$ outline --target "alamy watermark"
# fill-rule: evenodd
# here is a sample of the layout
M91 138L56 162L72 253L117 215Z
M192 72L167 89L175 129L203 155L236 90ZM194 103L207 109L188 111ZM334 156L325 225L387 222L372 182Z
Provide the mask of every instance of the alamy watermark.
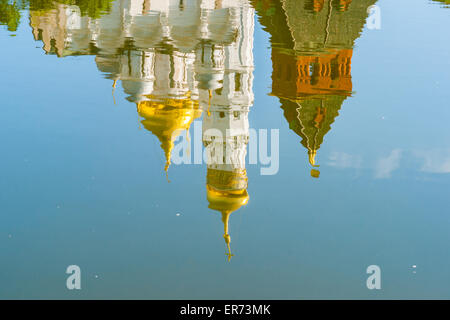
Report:
M171 154L171 162L176 165L183 164L201 164L205 163L210 167L216 168L245 169L246 164L253 165L260 165L260 175L274 175L278 173L279 169L279 129L255 129L246 127L242 128L238 128L202 127L202 122L198 121L194 121L192 138L187 131L180 132L174 132L172 140L174 144Z
M367 278L366 285L369 290L371 290L375 289L380 290L381 288L381 268L377 265L370 265L369 267L368 265L366 272L371 275Z
M70 274L66 280L66 286L68 290L81 290L81 268L77 265L69 265L66 270L66 274ZM369 276L366 281L366 285L369 290L375 290L373 289L380 290L381 288L381 268L377 265L371 265L367 267L366 272ZM417 265L413 265L414 270Z
M367 28L370 30L380 30L381 28L381 11L380 7L376 5L373 5L368 7L367 12L369 15L367 19Z
M70 274L66 281L66 285L67 289L72 290L76 289L79 290L81 289L81 270L79 266L75 265L69 265L66 270L66 274Z

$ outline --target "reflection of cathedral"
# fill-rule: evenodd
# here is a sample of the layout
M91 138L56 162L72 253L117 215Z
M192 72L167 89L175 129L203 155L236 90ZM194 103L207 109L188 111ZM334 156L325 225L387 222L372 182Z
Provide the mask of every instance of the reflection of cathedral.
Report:
M317 178L320 174L316 167L316 154L339 111L343 102L352 93L351 62L354 42L359 36L367 16L367 8L375 3L375 0L352 1L348 0L254 0L253 3L260 17L260 22L271 35L273 72L272 77L272 94L279 98L290 128L302 138L302 144L308 151L309 162L312 166L311 175Z
M182 131L188 131L192 122L203 114L203 140L207 156L207 198L210 208L221 213L225 231L224 238L228 248L227 256L231 259L230 236L228 229L228 220L231 213L247 203L247 176L245 166L246 149L249 137L248 113L253 101L253 43L254 11L245 0L198 0L185 3L177 1L122 0L113 2L110 12L96 19L81 15L78 7L59 4L46 14L31 11L31 24L35 38L44 41L44 51L62 56L84 54L95 54L98 69L116 84L119 80L130 101L135 103L144 127L158 137L166 158L165 171L169 168L174 141Z
M186 3L178 1L120 0L111 3L109 12L94 18L81 14L79 7L59 4L52 10L44 14L31 11L31 24L35 38L44 41L44 51L60 55L95 54L97 66L115 84L120 81L129 101L135 103L143 126L158 137L166 157L165 172L169 168L175 140L183 131L187 132L195 119L203 117L203 141L207 157L207 197L210 208L220 212L225 226L224 237L231 255L228 220L231 213L247 203L248 199L245 160L249 133L248 112L253 103L253 27L254 11L245 0L197 0ZM312 176L317 178L320 174L316 167L316 155L327 133L338 114L343 102L352 93L351 64L354 42L359 36L367 16L367 9L375 0L351 1L347 0L252 0L253 4L259 14L261 23L271 35L272 51L272 94L278 97L290 128L302 138L301 143L307 150Z

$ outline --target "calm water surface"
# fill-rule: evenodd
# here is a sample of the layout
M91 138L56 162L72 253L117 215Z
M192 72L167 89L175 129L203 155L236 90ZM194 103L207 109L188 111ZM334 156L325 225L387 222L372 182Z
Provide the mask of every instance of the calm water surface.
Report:
M450 37L450 11L448 1L414 0L310 0L192 0L0 1L0 174L0 298L269 299L305 299L450 298L450 104ZM264 176L261 170L270 166L257 154L257 163L249 160L254 145L259 152L262 144L252 145L252 134L262 129L279 130L279 145L273 140L272 166L279 157L278 170ZM68 265L79 265L82 271L81 290L66 290L66 269ZM367 266L379 265L382 273L382 290L367 290ZM212 128L236 130L226 142L208 131ZM371 28L372 5L379 9L381 28ZM224 148L230 150L229 161L221 165L218 154Z

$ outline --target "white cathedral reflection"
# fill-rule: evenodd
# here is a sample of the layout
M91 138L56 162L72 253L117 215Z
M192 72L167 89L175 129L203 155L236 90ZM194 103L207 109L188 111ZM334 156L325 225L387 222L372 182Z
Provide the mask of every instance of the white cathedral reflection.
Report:
M112 81L114 89L119 81L130 102L135 103L144 127L158 137L166 158L165 172L169 169L174 141L181 132L188 131L193 120L202 117L202 137L208 159L206 188L209 208L220 212L224 223L224 238L228 249L227 256L231 259L230 236L228 230L228 221L230 214L246 204L248 199L245 161L249 136L248 114L254 99L252 88L253 80L253 54L254 10L246 0L198 0L194 1L138 0L118 0L113 3L109 12L97 18L81 15L79 7L59 4L48 13L30 12L32 29L36 40L42 40L46 53L54 53L61 57L71 55L95 55L96 66Z

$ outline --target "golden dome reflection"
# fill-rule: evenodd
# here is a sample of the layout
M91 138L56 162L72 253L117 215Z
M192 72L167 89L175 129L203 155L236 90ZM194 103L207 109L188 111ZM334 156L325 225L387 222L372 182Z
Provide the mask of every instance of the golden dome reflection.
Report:
M224 225L224 235L223 235L228 251L226 254L228 257L228 261L230 261L232 256L234 256L231 252L231 237L229 233L229 218L232 212L236 211L243 206L247 204L249 197L246 189L242 190L230 190L228 191L215 189L212 185L207 184L206 188L207 192L207 199L209 203L209 208L220 212L222 217L222 221Z
M200 117L202 113L198 106L198 102L187 98L183 99L146 100L137 103L137 111L140 117L144 118L141 122L145 129L151 132L158 138L161 143L161 147L165 153L166 162L164 170L167 172L170 165L171 157L171 152L174 146L174 142L179 135L184 131L188 132L191 124L194 120Z

